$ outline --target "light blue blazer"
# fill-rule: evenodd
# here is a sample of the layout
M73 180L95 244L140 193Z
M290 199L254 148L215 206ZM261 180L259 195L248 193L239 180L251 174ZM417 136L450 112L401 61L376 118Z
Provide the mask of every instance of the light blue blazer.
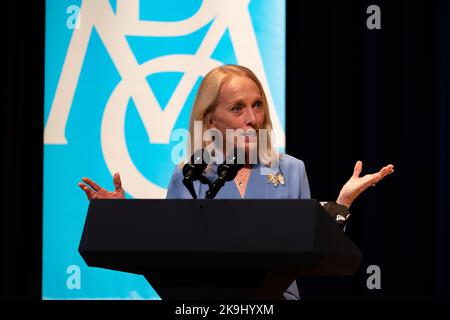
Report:
M283 174L285 185L279 184L276 186L272 183L268 182L267 173L260 164L254 164L247 185L246 192L243 199L310 199L310 190L304 163L300 160L286 154L280 154L279 165L279 173ZM175 169L167 191L166 199L192 199L191 195L183 183L182 167L178 165ZM241 199L241 196L234 181L229 181L223 186L214 199ZM296 281L293 282L282 296L288 300L299 300L300 296ZM205 198L205 194L208 189L208 185L203 185L198 181L194 181L194 188L199 199ZM209 170L205 170L205 174L212 183L217 177L217 164L211 164Z
M247 185L246 192L243 199L310 199L310 191L304 163L300 160L286 154L280 154L279 165L279 172L284 176L285 185L279 184L276 186L272 183L268 182L266 168L259 164L254 164ZM178 165L175 169L167 191L166 199L192 199L191 195L183 183L182 167ZM234 181L229 181L223 186L215 197L217 199L241 199L241 196ZM199 199L205 198L205 194L208 189L208 185L203 185L198 181L194 181L194 188ZM217 164L213 164L206 170L205 175L213 182L217 177Z

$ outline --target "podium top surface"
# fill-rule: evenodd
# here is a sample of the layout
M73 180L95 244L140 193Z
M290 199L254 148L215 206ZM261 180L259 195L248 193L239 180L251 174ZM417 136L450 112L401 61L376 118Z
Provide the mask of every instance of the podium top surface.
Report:
M170 268L295 268L299 269L323 267L329 270L327 274L352 274L360 264L361 256L359 250L329 216L316 200L198 200L135 199L131 200L92 200L87 215L79 250L88 265L96 266L139 273L150 270L160 270Z

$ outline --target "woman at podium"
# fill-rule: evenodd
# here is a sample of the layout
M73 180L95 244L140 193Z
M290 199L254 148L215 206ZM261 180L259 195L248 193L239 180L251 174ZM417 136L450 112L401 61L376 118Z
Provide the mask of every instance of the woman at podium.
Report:
M214 147L211 151L212 158L205 164L204 158L197 167L192 167L194 175L197 168L201 168L196 177L188 181L184 164L178 165L175 169L167 191L167 198L176 199L184 199L213 197L219 199L310 199L310 192L307 175L303 161L276 151L272 133L272 126L267 99L261 83L252 71L245 67L236 65L224 65L211 70L204 78L197 93L190 119L190 136L193 148L196 137L195 133L201 128L201 150L208 150L213 140ZM329 214L339 225L344 225L349 216L349 209L352 203L362 192L394 171L391 164L384 167L378 172L361 176L362 162L357 160L352 175L342 188L336 201L321 203ZM104 189L88 178L84 178L79 184L89 199L108 198L124 198L119 172L113 178L115 190L111 192ZM285 299L295 300L300 298L295 280L283 295ZM231 149L233 153L233 169L228 172L220 171L221 165L227 162ZM224 182L211 193L213 187L210 182L218 181L219 173L224 175ZM242 150L241 162L237 167L235 150ZM203 141L203 134L211 130L211 141Z

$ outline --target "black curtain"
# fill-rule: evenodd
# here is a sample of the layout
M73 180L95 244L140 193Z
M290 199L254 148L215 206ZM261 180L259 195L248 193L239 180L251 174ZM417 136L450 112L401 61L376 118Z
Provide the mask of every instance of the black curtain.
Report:
M395 164L395 173L363 194L351 208L353 214L347 232L364 254L363 264L354 277L342 278L301 278L302 299L347 298L379 299L450 298L449 263L448 173L449 101L448 28L449 8L446 0L424 1L332 1L303 0L287 2L287 71L286 106L287 152L305 161L313 197L322 200L335 199L341 186L352 174L354 162L359 159L363 161L363 173L374 172L387 163ZM1 119L1 182L0 268L1 298L21 298L37 300L41 298L43 118L45 2L41 1L23 3L9 1L4 16L6 45L1 49L6 53L3 68L6 72ZM366 7L376 3L381 9L381 30L368 30L366 26ZM366 267L377 264L381 270L381 290L368 290L366 286Z
M0 159L1 181L0 200L1 209L0 222L0 299L30 299L37 300L41 298L42 208L43 132L44 68L44 49L45 3L41 1L7 1L2 20L6 25L5 31L2 36L7 45L2 45L3 59L3 95L1 112L0 139L1 154Z
M448 272L450 268L448 252L450 252L448 206L449 189L448 154L449 120L448 80L449 68L448 33L449 6L447 1L287 1L287 152L303 160L306 164L313 199L335 200L341 187L351 175L356 161L363 160L363 174L375 172L388 163L394 164L396 172L360 196L351 208L353 215L348 226L348 234L360 248L364 257L362 266L355 277L301 279L303 298L406 299L450 298L450 285ZM374 4L381 8L381 30L370 30L366 27L367 7ZM366 285L367 269L371 265L378 265L381 271L381 290L369 290Z

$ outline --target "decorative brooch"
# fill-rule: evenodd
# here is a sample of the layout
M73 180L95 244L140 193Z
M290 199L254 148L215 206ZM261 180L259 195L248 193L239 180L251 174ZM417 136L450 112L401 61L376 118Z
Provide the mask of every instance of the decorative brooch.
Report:
M285 185L285 181L283 175L279 173L280 174L273 175L275 174L271 174L267 175L267 183L272 183L276 188L279 184L284 185Z

